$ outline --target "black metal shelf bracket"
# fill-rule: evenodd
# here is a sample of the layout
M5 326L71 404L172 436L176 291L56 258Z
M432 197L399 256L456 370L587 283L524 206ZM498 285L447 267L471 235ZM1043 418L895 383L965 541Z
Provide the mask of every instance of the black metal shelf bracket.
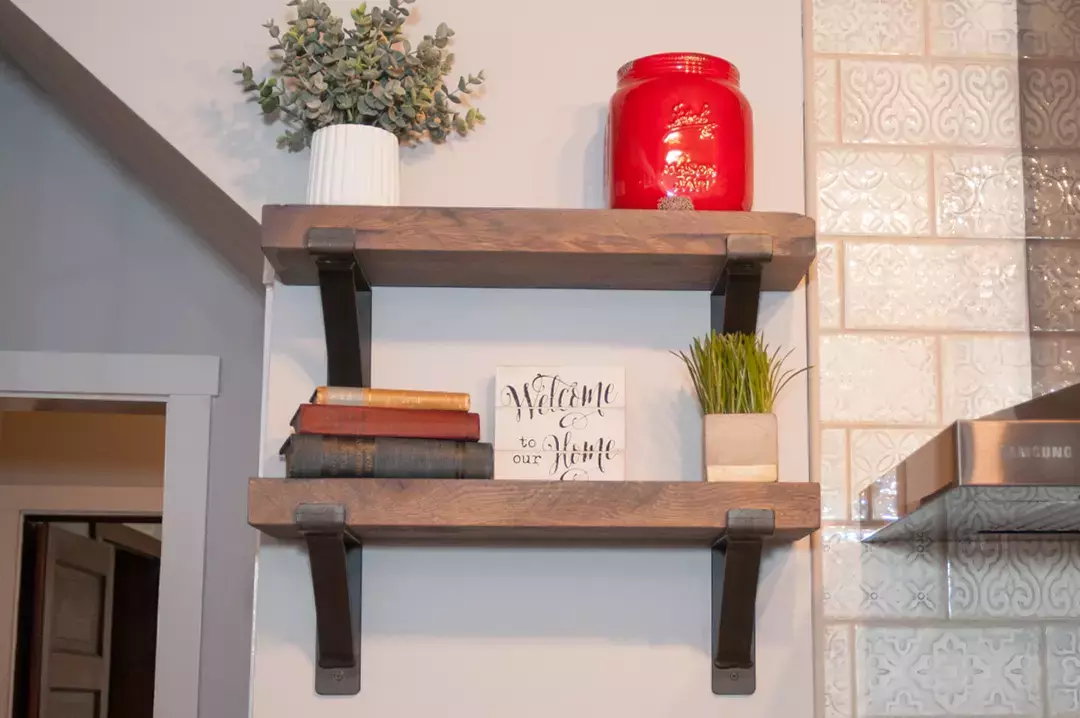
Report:
M327 384L331 386L368 387L371 382L371 289L354 255L354 236L352 230L329 228L312 228L306 233L307 249L314 259L318 273L327 353Z
M712 327L718 334L740 332L750 334L755 334L760 296L763 266L772 259L772 238L768 235L728 235L726 242L727 261L712 292L711 321Z
M712 692L717 695L750 695L756 691L755 652L754 641L757 591L764 540L773 534L775 527L775 514L771 509L735 509L727 511L727 529L724 536L712 547L712 607L713 645Z
M360 692L361 678L360 667L362 547L347 529L345 507L339 504L301 504L296 509L294 519L307 545L313 587L316 618L316 645L315 690L318 695L354 695Z

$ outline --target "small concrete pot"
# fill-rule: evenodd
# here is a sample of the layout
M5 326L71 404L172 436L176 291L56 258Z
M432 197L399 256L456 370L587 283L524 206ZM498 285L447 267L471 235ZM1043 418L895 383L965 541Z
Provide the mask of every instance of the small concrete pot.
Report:
M704 450L707 482L733 481L774 482L778 480L778 446L776 417L772 414L707 414L704 418Z

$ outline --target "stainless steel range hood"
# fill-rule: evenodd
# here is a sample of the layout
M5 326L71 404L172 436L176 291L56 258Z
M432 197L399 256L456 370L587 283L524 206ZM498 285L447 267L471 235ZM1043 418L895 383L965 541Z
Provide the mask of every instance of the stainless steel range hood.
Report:
M871 542L906 541L922 537L958 540L992 537L1031 538L1066 535L1080 539L1080 385L1074 385L985 417L953 423L896 467L894 488L889 476L875 481L859 495L868 510L868 521L877 527L886 518L896 518L865 539ZM885 494L895 492L895 517L883 509Z

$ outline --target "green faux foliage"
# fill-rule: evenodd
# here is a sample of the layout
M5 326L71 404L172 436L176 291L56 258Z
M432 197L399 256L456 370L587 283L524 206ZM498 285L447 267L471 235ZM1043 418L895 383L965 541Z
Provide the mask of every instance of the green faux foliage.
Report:
M316 129L341 124L373 125L395 134L403 145L411 146L428 139L435 143L443 143L453 131L464 137L486 118L477 108L464 106L462 95L468 95L484 82L483 72L459 78L456 87L448 88L445 78L451 71L455 55L446 49L454 32L443 23L413 49L401 30L410 11L402 6L415 0L389 0L389 9L367 8L366 2L350 12L354 27L346 28L341 18L335 17L326 3L315 0L293 0L287 4L296 7L297 16L283 33L272 19L264 25L275 42L270 47L274 67L270 76L256 82L252 68L244 64L233 72L241 75L243 91L254 95L263 113L280 119L289 127L277 141L278 147L296 152L308 147Z
M809 368L786 370L782 367L792 351L781 357L778 349L771 351L761 336L740 333L718 334L715 330L704 338L695 338L688 352L672 352L683 360L689 372L704 414L746 414L772 413L775 397L794 378Z

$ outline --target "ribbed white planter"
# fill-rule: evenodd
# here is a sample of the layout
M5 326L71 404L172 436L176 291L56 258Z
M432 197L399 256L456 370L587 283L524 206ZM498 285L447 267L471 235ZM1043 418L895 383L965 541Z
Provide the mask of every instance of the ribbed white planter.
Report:
M308 204L335 205L368 205L397 206L400 201L400 165L398 140L395 135L379 128L357 125L337 125L317 130L313 135L306 200Z

